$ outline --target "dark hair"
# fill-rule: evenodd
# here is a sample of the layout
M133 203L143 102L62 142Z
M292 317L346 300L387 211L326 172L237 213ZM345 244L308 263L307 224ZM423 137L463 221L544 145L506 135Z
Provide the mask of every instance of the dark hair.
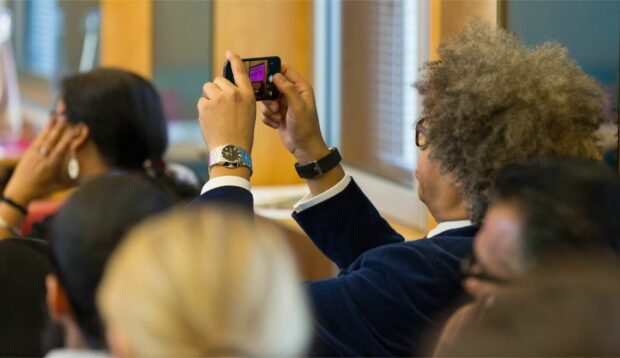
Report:
M545 255L564 250L589 249L620 252L620 179L617 174L599 162L576 158L552 157L543 157L534 159L507 168L499 174L495 182L493 196L495 201L511 202L517 205L524 218L523 233L523 250L526 258L539 259Z
M22 238L9 238L0 241L0 285L2 292L0 302L0 316L2 320L0 327L0 356L39 356L43 354L41 342L48 315L46 301L45 277L48 272L48 248L46 243L41 240Z
M82 122L88 126L92 139L103 157L112 166L125 169L141 169L146 159L157 163L161 160L168 144L166 120L160 98L155 88L149 81L134 73L118 69L97 69L64 78L61 83L61 97L65 104L68 121L75 123Z
M112 252L130 228L148 216L164 211L172 206L173 199L151 180L142 174L122 174L96 178L88 182L68 200L53 219L50 238L52 269L57 276L69 299L74 317L87 344L92 348L100 348L105 346L101 322L96 308L95 299L96 290L103 273L105 265Z

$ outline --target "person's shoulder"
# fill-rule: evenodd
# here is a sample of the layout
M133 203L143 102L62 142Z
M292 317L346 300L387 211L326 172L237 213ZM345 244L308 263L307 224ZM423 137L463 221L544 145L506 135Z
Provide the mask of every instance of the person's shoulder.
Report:
M398 254L402 253L406 255L418 254L426 257L431 253L456 255L457 256L465 256L471 249L474 237L479 229L474 226L467 226L465 227L452 229L442 232L431 238L423 238L382 246L377 248L375 253L380 253L383 249L385 254Z

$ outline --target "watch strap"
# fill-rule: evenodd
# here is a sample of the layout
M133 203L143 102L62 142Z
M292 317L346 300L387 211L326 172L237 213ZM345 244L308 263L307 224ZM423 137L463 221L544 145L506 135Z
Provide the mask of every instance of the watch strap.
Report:
M322 158L312 162L303 164L297 163L295 164L295 168L298 174L301 178L308 179L316 178L321 176L338 165L341 162L342 158L337 148L332 147L329 154Z
M240 153L241 157L240 161L229 161L223 156L222 151L225 147L232 145L230 144L220 146L209 152L208 162L208 166L209 170L214 166L219 165L228 168L236 168L242 166L247 167L250 171L250 176L253 172L253 166L251 156L246 150L239 146L234 145Z

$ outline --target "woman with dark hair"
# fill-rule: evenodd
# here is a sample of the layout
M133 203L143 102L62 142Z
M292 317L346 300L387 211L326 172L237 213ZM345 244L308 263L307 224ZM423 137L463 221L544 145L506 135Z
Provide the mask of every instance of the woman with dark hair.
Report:
M64 332L64 349L51 351L49 356L62 357L78 352L80 356L90 356L96 354L95 350L105 350L105 341L99 316L95 303L95 294L108 259L116 247L130 228L147 217L164 211L173 205L175 198L143 175L137 174L120 174L111 176L102 176L89 182L73 195L54 217L50 230L51 272L46 279L48 309L53 320L62 325Z
M57 190L81 184L97 176L114 172L145 171L181 197L190 198L196 193L195 189L174 183L168 176L162 159L168 143L166 122L158 92L150 82L136 74L118 69L99 69L65 78L61 83L60 95L55 108L50 115L50 122L22 157L0 200L0 237L18 236L22 233L20 229L30 201L43 197ZM36 226L30 236L44 238L45 226Z

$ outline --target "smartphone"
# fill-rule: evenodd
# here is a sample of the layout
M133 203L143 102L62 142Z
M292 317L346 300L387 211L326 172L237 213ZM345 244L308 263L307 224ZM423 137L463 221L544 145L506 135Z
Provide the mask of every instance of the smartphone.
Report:
M280 72L281 64L280 58L276 56L270 57L252 58L242 59L245 67L246 73L248 73L254 92L257 101L270 100L277 99L280 94L277 88L273 82L273 77L276 73ZM235 83L230 63L227 60L222 75L233 83Z

